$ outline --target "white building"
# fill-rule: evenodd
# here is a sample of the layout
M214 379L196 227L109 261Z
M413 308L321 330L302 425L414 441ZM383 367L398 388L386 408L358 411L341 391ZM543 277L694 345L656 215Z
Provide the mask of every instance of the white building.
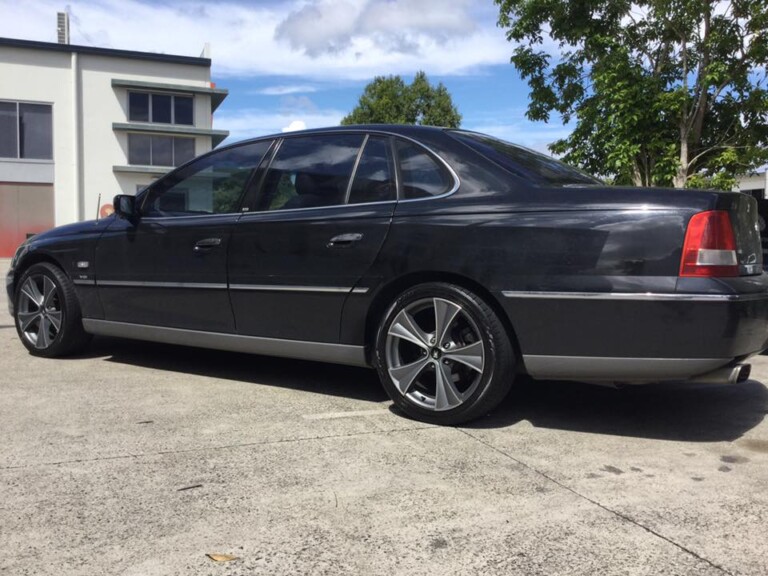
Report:
M734 190L749 194L758 199L764 199L768 198L768 169L764 169L756 172L738 177Z
M171 168L213 148L228 136L228 132L212 128L212 114L228 94L210 82L211 60L206 57L192 57L0 38L0 213L0 257L10 256L26 236L55 226L96 217L100 210L106 212L115 193L134 193Z

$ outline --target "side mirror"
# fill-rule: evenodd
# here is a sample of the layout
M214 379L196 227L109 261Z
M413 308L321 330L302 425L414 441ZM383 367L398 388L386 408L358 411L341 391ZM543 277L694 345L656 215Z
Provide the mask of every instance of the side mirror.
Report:
M138 214L136 208L136 200L133 195L119 194L114 197L113 204L114 212L120 217L131 221L135 220Z

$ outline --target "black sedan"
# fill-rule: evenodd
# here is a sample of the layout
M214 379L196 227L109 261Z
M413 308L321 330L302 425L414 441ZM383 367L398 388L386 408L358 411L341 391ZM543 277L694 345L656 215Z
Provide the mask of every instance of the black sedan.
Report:
M768 346L768 277L763 271L755 200L738 193L661 189L612 188L546 156L482 134L438 128L375 125L314 130L255 139L213 151L169 173L136 196L116 196L114 217L60 227L28 240L15 255L7 279L10 307L21 340L33 355L51 357L78 352L93 334L373 367L396 405L412 417L444 424L462 423L490 411L505 397L516 375L614 384L688 380L735 383L749 376L745 360Z

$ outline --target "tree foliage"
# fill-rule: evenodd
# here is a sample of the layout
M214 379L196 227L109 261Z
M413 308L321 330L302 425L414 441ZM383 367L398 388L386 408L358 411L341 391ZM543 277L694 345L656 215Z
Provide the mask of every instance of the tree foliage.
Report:
M425 73L420 70L410 85L406 84L400 76L379 76L367 85L356 106L349 115L342 119L341 125L386 123L397 124L415 124L450 127L456 128L460 125L461 117L446 87L441 82L436 86L431 85Z
M766 89L766 65L768 61L768 2L764 0L644 0L632 2L625 0L494 0L499 7L499 25L507 30L507 39L516 43L511 61L530 86L528 118L547 122L555 112L567 123L576 118L573 133L549 146L569 162L620 183L640 185L708 186L730 190L736 175L750 170L768 160L768 93ZM548 41L556 42L555 56L544 48Z

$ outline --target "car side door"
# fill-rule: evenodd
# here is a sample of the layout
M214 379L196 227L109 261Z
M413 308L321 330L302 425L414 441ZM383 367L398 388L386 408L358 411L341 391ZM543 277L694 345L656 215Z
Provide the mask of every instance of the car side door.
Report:
M340 132L286 137L280 142L249 211L237 222L230 247L230 292L239 334L270 338L335 343L339 340L341 314L346 299L366 294L368 287L357 284L375 259L386 237L396 203L397 187L390 137L360 133Z
M227 252L232 229L240 215L242 199L272 141L259 141L210 153L171 173L154 184L140 197L138 218L133 221L117 217L100 239L96 252L98 291L107 321L221 332L234 332L234 323L227 285Z

